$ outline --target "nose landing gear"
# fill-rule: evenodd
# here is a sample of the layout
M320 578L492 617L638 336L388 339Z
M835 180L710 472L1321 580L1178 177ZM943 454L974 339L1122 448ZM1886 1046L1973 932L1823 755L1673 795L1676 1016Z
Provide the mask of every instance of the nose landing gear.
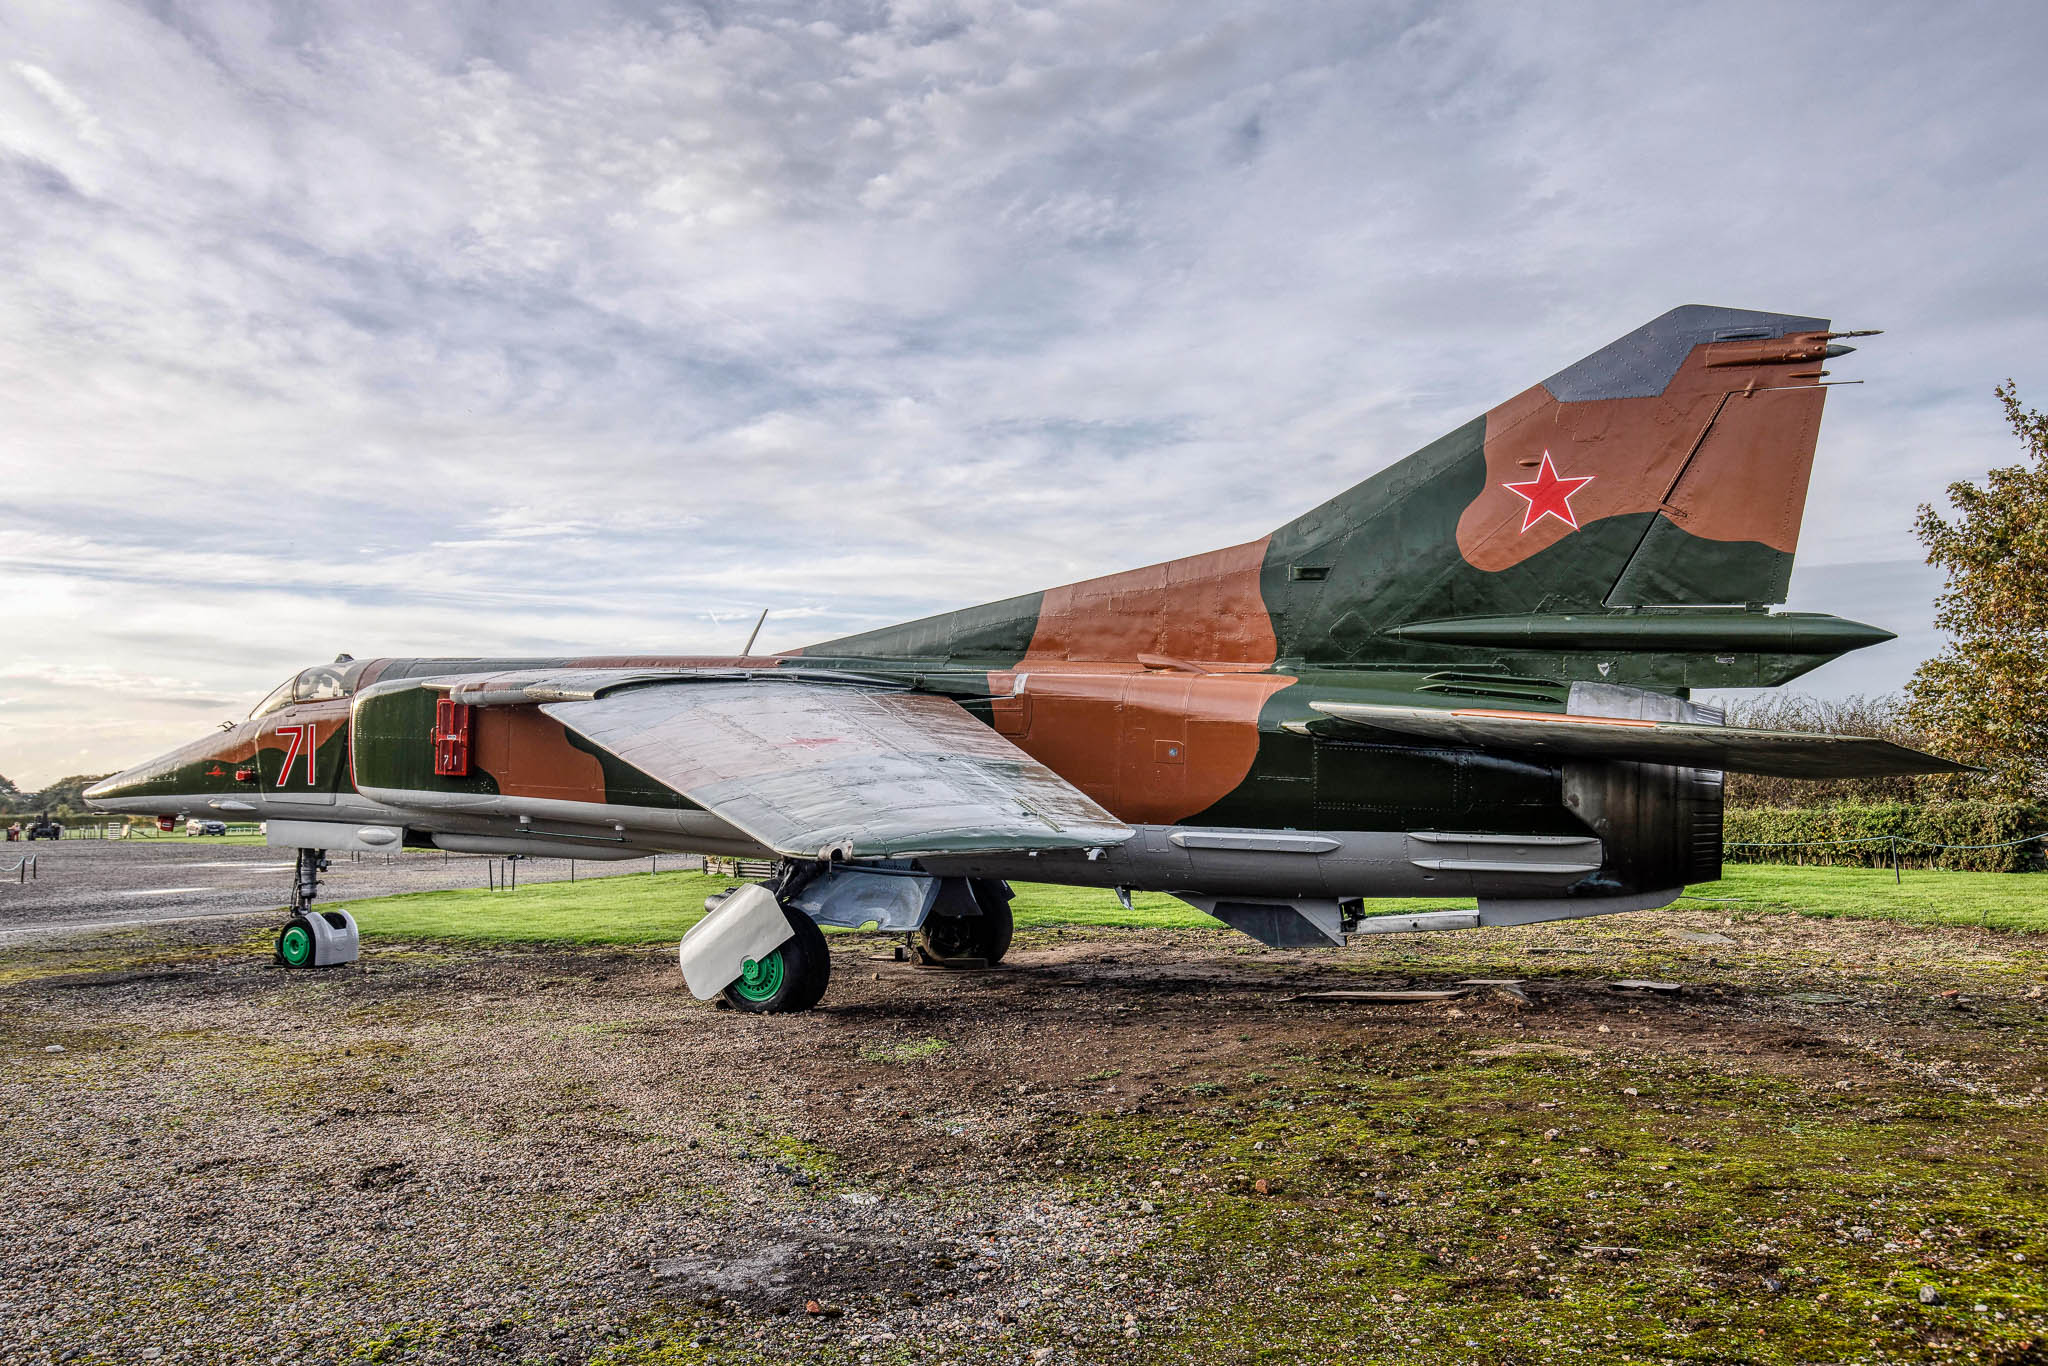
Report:
M315 911L313 904L319 892L319 874L329 868L324 850L303 847L297 851L290 919L279 933L276 945L276 960L286 968L329 967L356 961L359 956L359 936L356 924L348 911Z

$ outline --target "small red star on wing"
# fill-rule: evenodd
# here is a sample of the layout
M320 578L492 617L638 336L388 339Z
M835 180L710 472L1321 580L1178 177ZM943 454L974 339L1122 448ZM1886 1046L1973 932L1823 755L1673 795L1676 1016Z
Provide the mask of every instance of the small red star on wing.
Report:
M1554 516L1576 530L1580 527L1569 502L1572 495L1593 480L1593 476L1567 478L1558 475L1547 450L1543 453L1538 474L1533 480L1518 482L1507 482L1502 485L1526 500L1528 504L1520 531L1527 532L1545 516Z

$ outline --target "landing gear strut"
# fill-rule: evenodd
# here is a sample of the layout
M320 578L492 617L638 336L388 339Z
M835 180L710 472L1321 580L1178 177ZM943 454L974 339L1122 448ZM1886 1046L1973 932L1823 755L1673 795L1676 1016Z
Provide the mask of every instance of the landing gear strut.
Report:
M295 912L303 914L309 911L319 892L319 874L330 867L323 849L301 848L296 851L297 857L292 907Z
M328 967L355 961L359 955L358 931L352 916L344 911L316 911L312 906L319 893L319 874L329 867L324 850L303 847L297 851L291 906L293 915L279 933L276 945L276 960L286 968Z

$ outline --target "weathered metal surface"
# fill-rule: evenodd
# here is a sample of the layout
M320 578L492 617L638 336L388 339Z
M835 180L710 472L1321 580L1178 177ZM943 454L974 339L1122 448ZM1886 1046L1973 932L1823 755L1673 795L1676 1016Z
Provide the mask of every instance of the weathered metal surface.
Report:
M549 704L542 710L785 856L869 858L925 854L1099 847L1123 842L1132 831L1066 781L969 716L951 700L923 695L766 680L730 683L693 683L628 690L600 700Z
M880 932L907 933L922 927L939 896L940 879L905 869L840 866L830 870L807 883L790 898L790 905L820 924L859 929L871 924Z

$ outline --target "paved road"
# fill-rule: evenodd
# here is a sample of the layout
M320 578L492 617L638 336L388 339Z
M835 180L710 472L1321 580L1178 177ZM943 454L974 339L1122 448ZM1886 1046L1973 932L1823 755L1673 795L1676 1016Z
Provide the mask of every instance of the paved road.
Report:
M0 843L0 869L31 853L39 860L39 877L23 884L15 872L0 873L0 947L50 933L241 916L274 916L289 898L293 863L291 850L183 838L161 840ZM482 857L418 852L388 855L331 855L331 870L322 877L322 900L335 901L408 892L485 886L500 861ZM567 860L525 859L517 872L520 883L561 880L571 875ZM648 871L649 859L616 862L576 861L576 878ZM659 861L662 868L695 867L695 860L667 854Z

